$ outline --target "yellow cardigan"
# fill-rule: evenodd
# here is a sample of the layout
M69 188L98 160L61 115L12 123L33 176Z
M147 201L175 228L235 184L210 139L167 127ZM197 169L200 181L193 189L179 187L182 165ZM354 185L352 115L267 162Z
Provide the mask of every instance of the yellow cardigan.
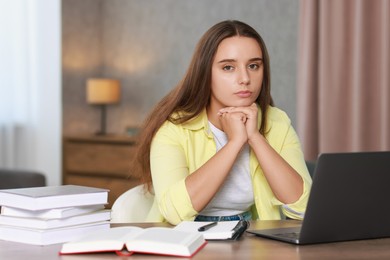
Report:
M152 179L155 196L154 204L148 216L146 221L167 221L175 225L184 220L193 220L198 213L193 207L185 185L185 178L204 164L216 153L216 146L211 132L209 128L206 109L200 115L188 122L178 125L167 121L161 127L156 134L152 142L150 155ZM265 177L253 151L250 152L250 173L251 173L255 204L252 208L253 219L270 220L276 220L286 216L296 219L302 219L306 206L311 185L311 179L305 163L300 143L288 117L282 110L269 106L267 120L266 138L271 146L302 176L304 183L304 190L302 196L294 203L284 206L280 201L276 199ZM261 117L259 112L259 126Z

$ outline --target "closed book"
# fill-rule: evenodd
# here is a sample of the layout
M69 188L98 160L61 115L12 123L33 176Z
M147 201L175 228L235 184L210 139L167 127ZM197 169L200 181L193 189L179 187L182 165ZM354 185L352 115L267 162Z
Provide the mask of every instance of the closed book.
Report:
M175 230L171 228L159 227L155 227L143 229L143 228L132 226L130 227L117 227L105 230L94 232L74 241L63 244L60 253L61 255L106 252L115 252L119 255L130 255L134 253L151 254L175 256L190 257L203 248L206 244L203 236L196 232L188 232Z
M104 204L108 203L108 190L98 188L74 185L64 185L60 186L51 186L27 188L10 189L0 190L0 206L6 206L30 210L39 210L68 207L89 205Z
M111 210L100 210L94 212L80 215L67 218L59 219L30 218L26 217L20 217L8 216L0 215L0 225L14 226L30 228L43 229L47 229L63 227L71 226L90 223L97 222L106 221L110 220L110 216Z
M245 231L249 226L249 222L245 220L240 220L238 221L224 221L216 222L216 225L213 225L209 228L203 231L199 231L206 225L213 223L214 222L192 221L183 221L174 228L175 230L191 232L198 232L203 235L206 240L235 240L239 238Z
M26 228L11 226L6 226L0 225L0 239L8 241L23 243L35 245L48 245L68 242L79 238L83 236L87 233L92 232L98 230L108 230L110 226L109 220L103 222L93 223L69 227L49 229L44 230L42 229Z
M23 209L4 206L1 207L1 215L8 216L22 217L37 218L55 219L62 218L66 218L74 216L93 212L95 211L104 209L104 205L90 205L86 206L81 206L51 209L41 210L27 210Z

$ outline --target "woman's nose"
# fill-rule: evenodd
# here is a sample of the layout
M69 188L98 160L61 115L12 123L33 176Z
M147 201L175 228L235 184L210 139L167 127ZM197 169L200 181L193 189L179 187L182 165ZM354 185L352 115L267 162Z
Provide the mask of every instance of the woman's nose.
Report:
M245 69L244 69L240 71L239 80L238 79L239 85L248 85L250 82L250 78L247 70Z

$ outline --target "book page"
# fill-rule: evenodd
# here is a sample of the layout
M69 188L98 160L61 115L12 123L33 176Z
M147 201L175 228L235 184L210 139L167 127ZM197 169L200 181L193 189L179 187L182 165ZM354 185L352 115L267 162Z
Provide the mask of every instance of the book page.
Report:
M66 243L63 245L60 253L63 254L77 253L92 252L117 251L122 250L124 246L126 240L131 239L137 236L143 229L139 227L116 227L106 230L102 230L90 233L83 237L77 240Z
M82 240L88 241L109 240L115 240L120 241L124 243L126 240L131 239L141 233L143 229L139 227L131 226L127 226L125 227L118 227L110 228L109 230L105 230L94 232L89 234L83 238L79 239Z
M199 248L205 243L203 237L196 232L189 232L181 231L170 228L155 227L145 229L140 233L130 240L126 241L126 247L129 252L134 252L147 253L167 255L186 256L190 256Z
M185 240L185 234L179 231L180 232L175 232L173 228L153 227L154 228L149 228L145 229L135 237L138 240L156 241L160 243L163 242L163 243L172 244L179 244L186 245L190 242Z

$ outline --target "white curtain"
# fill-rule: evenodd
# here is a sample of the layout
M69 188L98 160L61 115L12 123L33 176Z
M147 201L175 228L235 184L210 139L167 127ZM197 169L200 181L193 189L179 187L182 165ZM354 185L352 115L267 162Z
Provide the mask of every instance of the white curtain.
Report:
M61 0L0 0L0 150L0 168L7 168L28 169L45 173L48 185L55 185L60 184L61 176L61 51Z

